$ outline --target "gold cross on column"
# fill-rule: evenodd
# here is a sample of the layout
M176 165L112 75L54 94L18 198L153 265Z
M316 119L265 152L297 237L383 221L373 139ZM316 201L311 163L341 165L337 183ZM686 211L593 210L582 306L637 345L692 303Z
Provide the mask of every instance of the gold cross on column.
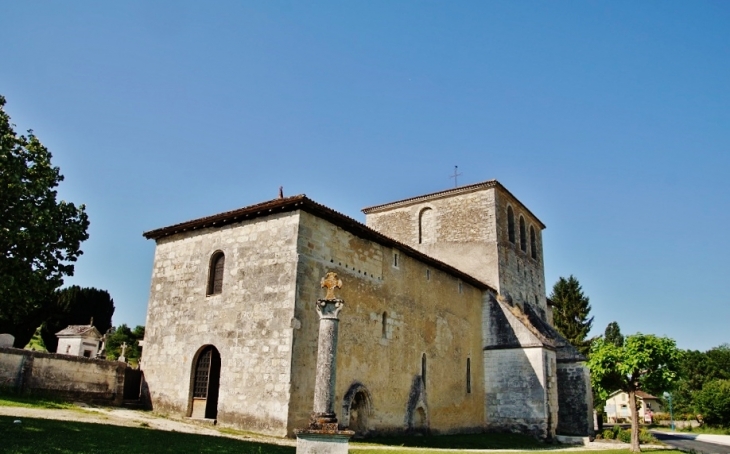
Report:
M342 288L342 281L337 278L337 274L334 272L328 272L325 277L322 278L321 283L321 287L328 289L324 300L333 300L337 299L334 292L335 288Z

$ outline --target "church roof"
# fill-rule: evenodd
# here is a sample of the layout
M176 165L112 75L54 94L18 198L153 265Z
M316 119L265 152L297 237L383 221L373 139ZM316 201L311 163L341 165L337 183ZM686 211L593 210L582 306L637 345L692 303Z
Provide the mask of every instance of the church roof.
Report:
M378 205L367 207L362 209L363 213L368 214L406 206L427 201L434 200L491 188L497 188L506 193L521 205L523 209L539 223L541 230L546 227L538 218L507 189L495 179L482 182L418 196Z
M261 203L209 216L196 219L142 233L145 238L158 240L176 234L208 228L217 228L227 225L274 214L301 210L326 220L335 225L355 235L398 250L435 268L446 272L479 289L496 291L487 284L460 270L412 248L366 226L358 221L310 199L303 194L295 196L275 199Z
M98 338L102 337L101 333L92 325L70 325L55 334L59 337L86 337L93 336Z

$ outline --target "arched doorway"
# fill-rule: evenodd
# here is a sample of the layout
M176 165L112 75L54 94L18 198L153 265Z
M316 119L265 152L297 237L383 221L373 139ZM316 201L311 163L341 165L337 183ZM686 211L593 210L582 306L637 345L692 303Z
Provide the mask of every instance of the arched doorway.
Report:
M219 352L214 346L208 345L200 349L194 359L193 364L191 390L192 398L190 415L192 418L207 419L216 419L219 390L221 361Z
M364 392L358 392L355 396L351 404L349 422L348 428L356 433L356 435L362 436L367 432L369 407L367 398Z
M358 382L354 382L345 394L343 400L342 417L341 422L342 426L355 432L355 437L359 438L365 436L368 431L368 422L369 418L372 414L372 398L367 388L362 384Z

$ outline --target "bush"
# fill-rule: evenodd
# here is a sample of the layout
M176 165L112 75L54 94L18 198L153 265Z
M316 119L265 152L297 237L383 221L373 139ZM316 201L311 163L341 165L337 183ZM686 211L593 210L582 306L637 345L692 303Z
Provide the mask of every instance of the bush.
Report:
M606 439L611 440L615 438L615 436L613 430L609 429L605 429L602 434L603 438Z
M652 444L656 442L656 440L649 431L645 428L641 428L639 434L639 440L640 444Z
M626 430L621 430L618 432L617 439L624 443L631 443L631 430L629 429L624 429Z
M656 422L669 421L671 420L670 415L669 413L654 413L652 416L654 421Z
M695 403L699 411L702 415L702 421L710 425L726 426L730 425L730 380L714 380L704 384L700 391L695 394Z

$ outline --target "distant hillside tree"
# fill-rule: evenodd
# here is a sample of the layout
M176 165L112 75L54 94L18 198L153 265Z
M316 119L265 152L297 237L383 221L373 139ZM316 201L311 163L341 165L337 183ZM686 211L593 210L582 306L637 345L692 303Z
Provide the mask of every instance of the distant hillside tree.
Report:
M145 330L145 326L137 326L131 330L125 323L113 329L110 333L106 342L106 351L107 359L114 360L120 356L122 351L122 344L126 343L127 347L125 354L127 360L134 363L138 362L141 355L141 349L137 341L144 339Z
M5 98L0 95L0 333L11 333L15 338L14 346L20 348L26 345L47 314L47 306L53 292L62 285L64 276L74 275L74 263L81 254L80 243L88 238L87 230L89 223L84 206L57 200L56 188L63 179L59 169L51 164L51 153L29 129L27 136L15 134L9 115L4 111Z
M643 391L655 395L661 395L672 388L679 374L681 352L677 348L674 340L664 337L659 337L652 335L637 334L626 337L622 346L618 346L601 338L595 340L592 345L588 366L591 372L591 380L595 395L604 402L613 391L622 390L629 395L629 408L631 412L631 451L640 452L638 410L636 396L637 391Z
M622 346L624 342L624 337L621 332L618 323L615 321L609 323L605 330L604 335L604 339L608 342L612 343L617 346Z
M571 275L568 279L560 277L553 287L550 297L554 305L553 310L553 319L556 329L574 346L587 357L590 351L591 340L586 338L592 326L593 317L588 317L591 309L588 297L584 295L581 285L575 277Z
M107 291L94 288L82 288L78 286L71 286L55 292L49 307L50 316L41 326L41 336L45 345L49 352L56 352L58 340L55 334L69 325L88 325L93 317L93 324L102 335L112 327L112 317L115 311L114 302Z

